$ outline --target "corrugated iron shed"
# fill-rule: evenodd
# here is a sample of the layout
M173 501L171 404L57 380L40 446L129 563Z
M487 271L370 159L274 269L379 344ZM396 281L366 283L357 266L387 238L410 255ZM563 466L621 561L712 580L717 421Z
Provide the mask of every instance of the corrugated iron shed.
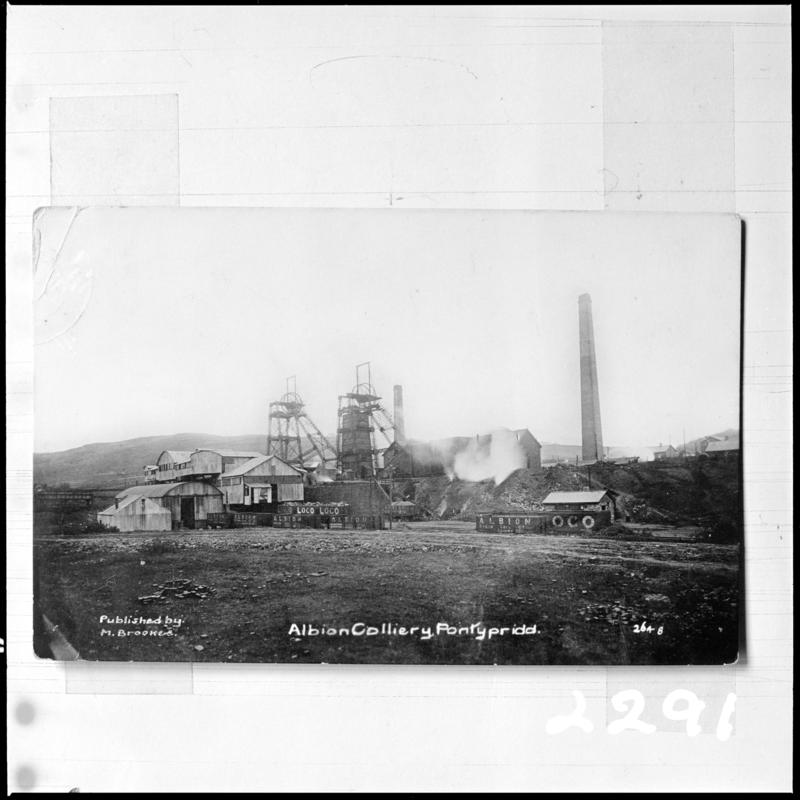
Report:
M111 514L126 507L132 503L141 499L141 495L128 495L118 501L118 504L112 505L98 513L102 515Z
M271 460L273 460L281 465L287 470L290 470L299 476L303 475L302 471L288 464L281 459L274 455L267 456L265 455L258 455L249 460L222 474L223 478L235 477L245 475L254 469Z
M244 458L251 459L261 456L265 454L254 451L244 451L221 449L210 447L199 447L192 452L206 451L218 454L224 458Z
M207 483L198 481L159 483L129 487L116 494L117 499L131 495L137 495L141 497L164 497L171 494L195 494L204 495L208 494L219 495L223 494L217 487Z
M157 464L174 463L178 464L188 462L190 459L192 451L178 451L164 450L159 456L157 460ZM167 460L162 458L167 455Z

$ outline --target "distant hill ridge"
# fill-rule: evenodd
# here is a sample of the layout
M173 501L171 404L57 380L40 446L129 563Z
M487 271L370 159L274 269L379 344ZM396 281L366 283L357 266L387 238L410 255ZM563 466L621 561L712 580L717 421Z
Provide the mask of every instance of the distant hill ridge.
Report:
M197 448L208 446L224 449L265 452L267 434L228 436L212 435L201 433L180 433L178 434L136 438L117 442L93 443L63 451L50 453L35 453L33 459L33 483L53 485L68 483L75 488L88 487L102 488L123 483L131 479L143 476L143 469L145 465L154 463L163 450L191 451Z
M266 434L252 434L227 436L188 432L176 434L135 438L117 442L94 443L58 452L35 453L33 457L33 478L35 484L47 484L51 486L66 483L75 488L101 488L117 486L143 476L143 466L154 463L163 450L179 450L188 451L207 446L223 449L266 452ZM566 458L572 461L580 452L580 446L543 443L542 450L543 461ZM724 438L739 432L731 429L714 435ZM330 442L335 443L335 437L329 437Z

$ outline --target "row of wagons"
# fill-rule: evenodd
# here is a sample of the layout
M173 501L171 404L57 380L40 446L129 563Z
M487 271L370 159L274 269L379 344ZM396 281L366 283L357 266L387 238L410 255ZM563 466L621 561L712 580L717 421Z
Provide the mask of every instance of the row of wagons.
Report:
M307 504L287 504L276 512L265 513L259 512L231 511L208 514L208 528L217 529L271 527L278 528L303 528L324 529L339 528L384 529L385 519L382 514L372 515L354 514L349 504Z
M601 530L611 524L612 520L610 511L583 511L553 513L549 512L530 514L478 514L476 518L476 530L480 532L507 533L550 533L555 532L576 533Z

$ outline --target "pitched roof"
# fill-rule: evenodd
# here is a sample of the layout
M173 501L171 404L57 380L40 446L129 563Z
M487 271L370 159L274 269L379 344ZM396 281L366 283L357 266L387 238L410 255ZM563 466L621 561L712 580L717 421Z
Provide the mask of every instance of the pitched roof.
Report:
M720 452L735 451L740 449L739 439L738 438L732 438L727 440L710 442L706 448L705 453L713 452Z
M172 482L158 483L129 487L119 492L116 496L118 498L125 497L133 494L143 497L164 497L180 487L189 485L209 487L219 494L221 494L221 490L216 487L209 484L197 481L186 481L182 482Z
M145 500L145 508L150 513L154 513L164 511L169 513L168 509L163 508L150 499L138 494L134 494L125 496L118 501L118 504L112 505L98 513L102 515L113 514L140 500Z
M570 504L593 503L599 502L601 499L610 493L606 490L593 490L591 491L574 491L568 492L558 491L549 493L542 502L544 504Z
M531 436L532 439L540 446L542 445L537 438L531 433L529 429L525 428L523 429L516 429L513 431L517 436L518 440L526 433Z
M255 468L273 459L283 464L301 475L302 471L290 465L275 455L258 455L228 471L224 472L221 477L230 477L243 476Z
M128 495L121 499L118 504L114 504L98 513L103 515L113 513L140 499L140 495Z
M196 448L194 452L204 451L216 453L222 457L235 458L245 458L250 459L265 455L255 451L244 451L224 449L220 449L212 447L199 447L201 448Z
M165 450L158 456L158 461L161 462L161 458L165 455L169 456L171 463L184 463L190 460L191 455L191 451L183 451Z

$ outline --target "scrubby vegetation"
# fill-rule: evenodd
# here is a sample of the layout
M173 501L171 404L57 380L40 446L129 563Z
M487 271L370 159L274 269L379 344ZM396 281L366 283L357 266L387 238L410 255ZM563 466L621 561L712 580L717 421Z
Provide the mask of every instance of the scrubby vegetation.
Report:
M412 499L438 519L474 519L476 514L489 512L522 513L535 511L550 491L571 491L589 488L608 488L618 492L620 515L623 520L638 523L675 525L690 524L699 525L708 530L710 539L717 541L734 541L741 536L741 495L738 463L734 460L693 459L679 462L649 462L624 465L599 464L586 467L559 465L540 471L518 470L498 486L491 480L472 483L440 477L417 480Z

